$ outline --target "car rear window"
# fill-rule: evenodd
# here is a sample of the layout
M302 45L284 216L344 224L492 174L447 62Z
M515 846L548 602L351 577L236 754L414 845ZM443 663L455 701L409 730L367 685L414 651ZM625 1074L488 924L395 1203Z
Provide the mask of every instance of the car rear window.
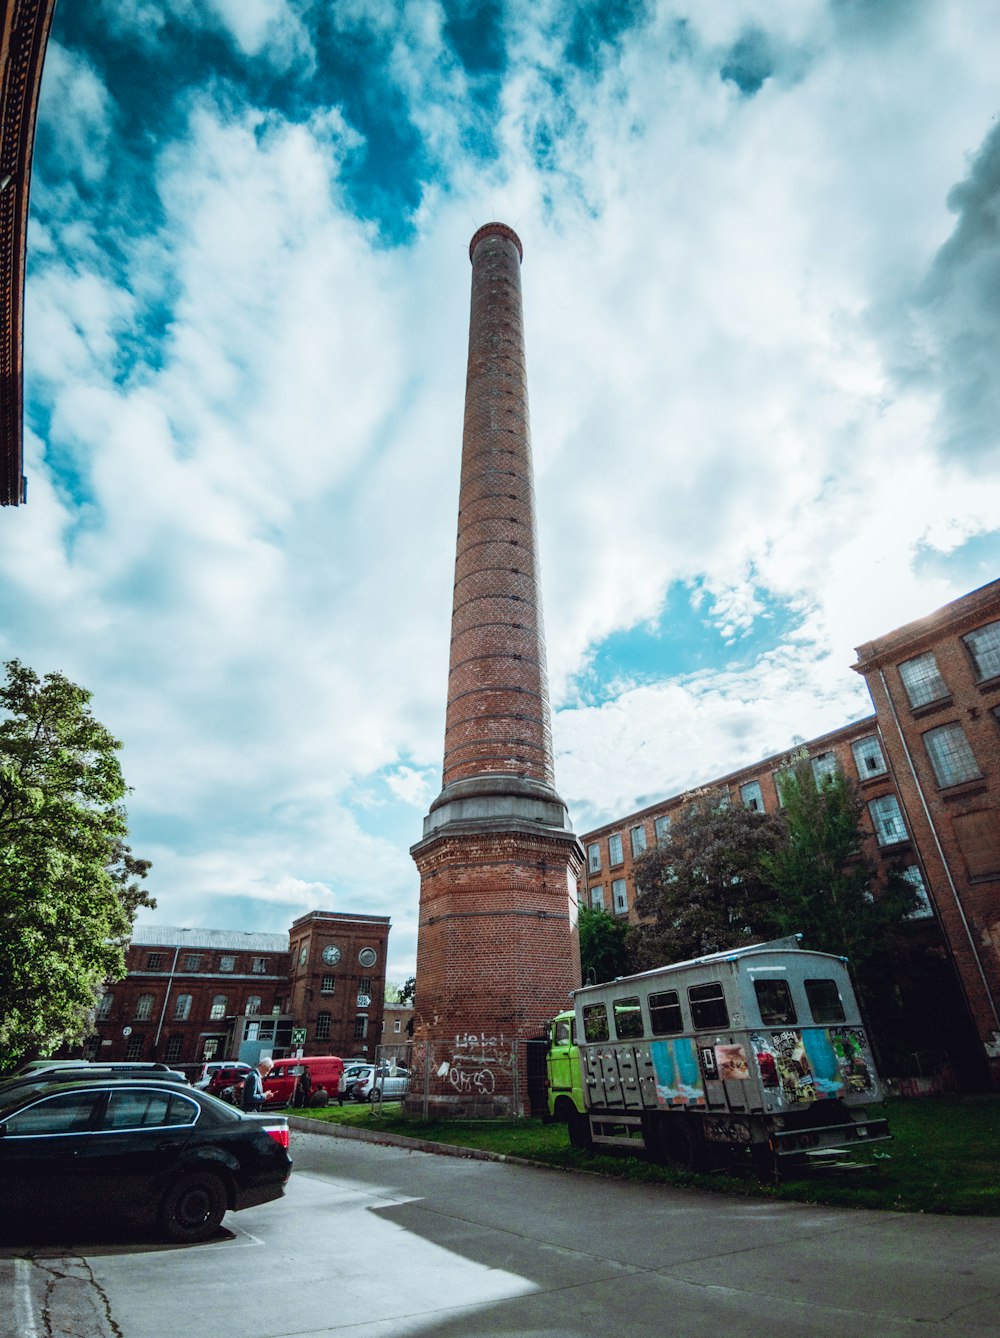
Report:
M200 1110L197 1103L185 1097L166 1091L137 1090L131 1089L112 1092L101 1127L106 1130L114 1130L191 1125L196 1122Z

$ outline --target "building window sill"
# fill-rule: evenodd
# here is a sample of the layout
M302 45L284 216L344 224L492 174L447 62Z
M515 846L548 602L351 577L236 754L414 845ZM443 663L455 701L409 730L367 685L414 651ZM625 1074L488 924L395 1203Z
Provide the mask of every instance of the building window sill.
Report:
M992 676L994 677L977 682L976 687L982 693L990 693L1000 691L1000 676Z
M878 850L881 855L895 856L900 853L911 844L910 838L906 837L894 842L883 844L878 846Z
M921 719L933 715L950 708L953 703L953 697L949 695L917 707L911 707L910 713L914 719Z
M978 777L951 786L938 788L938 798L945 803L950 803L987 793L988 786L982 777Z

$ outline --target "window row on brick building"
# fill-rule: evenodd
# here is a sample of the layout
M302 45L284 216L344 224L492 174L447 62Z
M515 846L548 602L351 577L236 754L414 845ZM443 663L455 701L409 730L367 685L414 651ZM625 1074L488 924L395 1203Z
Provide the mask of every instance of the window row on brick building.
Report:
M992 1072L1000 1086L1000 945L993 931L1000 914L1000 583L996 581L925 618L858 648L859 662L852 667L866 678L876 714L804 745L817 784L840 769L858 785L864 806L862 820L876 851L915 886L920 901L913 916L936 933L958 976ZM634 921L636 890L632 867L646 849L667 839L672 822L692 800L738 804L762 813L780 809L782 772L802 753L797 747L796 756L780 755L673 797L582 836L586 859L580 886L581 903Z

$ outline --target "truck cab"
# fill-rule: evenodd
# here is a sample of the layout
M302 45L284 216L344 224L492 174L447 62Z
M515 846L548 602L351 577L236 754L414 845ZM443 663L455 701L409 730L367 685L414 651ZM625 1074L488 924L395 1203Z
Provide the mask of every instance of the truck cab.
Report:
M585 1109L582 1074L579 1049L576 1042L576 1020L574 1011L565 1011L549 1022L549 1044L547 1060L547 1107L549 1118L569 1125L572 1134L575 1125L584 1115Z

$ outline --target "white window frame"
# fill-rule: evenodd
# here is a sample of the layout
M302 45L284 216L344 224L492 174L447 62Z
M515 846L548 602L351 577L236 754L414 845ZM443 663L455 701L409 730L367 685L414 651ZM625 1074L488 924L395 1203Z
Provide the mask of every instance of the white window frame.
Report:
M155 997L152 993L144 993L138 996L135 1007L134 1020L149 1020L152 1016Z
M935 655L931 650L899 664L898 671L911 708L915 709L949 697L950 693L938 667Z
M920 900L917 905L908 915L907 919L919 919L931 917L934 913L921 871L917 865L911 865L902 870L902 877L914 887Z
M608 837L609 855L609 866L614 867L624 862L623 853L622 838L621 834L617 832Z
M193 1001L193 996L188 993L181 993L175 996L173 1016L174 1020L179 1021L184 1021L190 1018Z
M225 1018L228 1005L228 996L220 994L213 997L209 1012L209 1016L210 1020L221 1020Z
M827 777L836 776L838 765L836 755L833 751L827 751L809 758L816 787L821 788Z
M627 914L629 909L628 900L627 881L623 878L612 880L611 887L613 910L616 915Z
M873 734L853 742L851 746L856 769L860 780L864 780L883 775L887 773L887 766L880 739ZM878 767L869 767L867 762L871 759L877 759Z
M261 996L248 996L244 1009L244 1016L254 1016L260 1014L262 1001Z
M600 842L588 843L588 872L595 873L601 871L601 851Z
M867 806L879 846L887 846L901 843L909 838L898 799L894 794L886 794L870 801Z
M957 722L951 722L927 731L921 736L938 784L942 789L968 781L981 778L982 773L962 725Z

